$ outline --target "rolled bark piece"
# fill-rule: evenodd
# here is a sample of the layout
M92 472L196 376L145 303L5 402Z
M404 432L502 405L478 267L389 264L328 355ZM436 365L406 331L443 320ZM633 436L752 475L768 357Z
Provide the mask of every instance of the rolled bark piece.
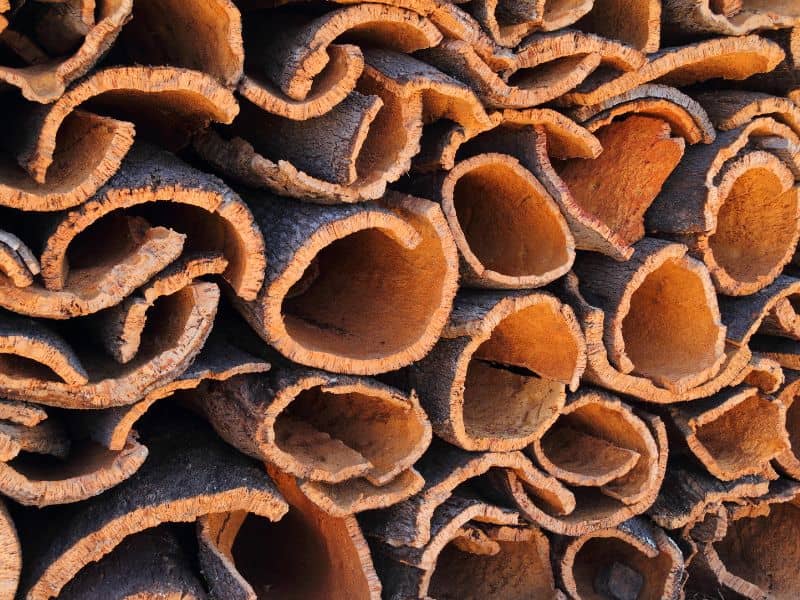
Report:
M224 444L199 422L184 414L180 419L160 423L144 441L152 451L150 457L136 475L105 493L78 504L25 514L17 523L24 541L27 570L21 589L29 600L46 599L54 596L86 566L109 553L129 536L166 522L192 522L204 514L245 511L277 521L287 512L288 507L262 469Z
M759 30L785 28L800 25L800 10L791 2L780 2L763 5L757 1L743 0L739 1L735 14L728 14L717 9L715 0L666 0L663 5L663 21L665 32L673 35L694 36L701 34L710 34L740 36Z
M504 598L537 598L560 597L556 589L549 557L549 540L536 526L519 524L514 512L486 505L473 500L450 498L437 509L433 517L431 541L424 548L392 547L377 540L370 540L374 559L384 586L384 598L460 598L497 596Z
M604 338L605 346L612 362L622 373L636 373L652 380L655 384L678 393L703 384L719 372L725 357L725 328L721 322L716 296L708 273L702 264L686 255L687 247L650 238L646 238L634 245L636 251L632 259L623 264L599 255L587 255L576 262L575 271L580 281L581 291L591 303L607 313L609 322L605 325Z
M175 0L168 2L152 0L137 0L131 21L124 29L119 41L132 63L154 65L166 65L191 69L211 75L228 87L234 87L242 77L245 57L243 48L241 15L232 0L216 0L200 3L188 3ZM174 23L180 23L181 27L174 27Z
M30 108L13 124L15 129L13 138L19 163L37 183L44 184L48 170L54 162L57 136L67 116L83 103L91 99L92 105L135 120L140 128L169 146L175 147L184 144L190 135L212 121L231 123L238 111L238 106L231 92L222 86L211 76L195 71L169 67L149 67L136 66L108 68L95 72L74 86L51 105Z
M620 95L605 100L595 105L577 106L568 113L591 132L597 132L618 118L632 113L660 119L667 122L675 133L683 138L689 145L701 142L708 144L714 141L716 133L709 117L701 104L677 89L669 86L656 84L644 84Z
M676 463L669 468L658 496L653 504L647 511L648 516L661 527L671 530L683 528L689 528L702 521L705 515L716 510L725 503L739 501L744 498L754 498L762 496L769 491L769 481L761 476L747 476L734 481L724 482L714 477L702 468Z
M789 99L759 92L739 90L717 90L712 93L708 92L696 94L695 98L703 107L716 128L723 131L734 129L745 125L756 117L768 116L790 127L796 134L800 134L800 107Z
M255 302L235 301L241 313L260 336L293 362L331 371L358 374L374 374L397 369L423 357L431 349L447 321L457 284L457 251L445 219L436 203L392 193L379 203L342 206L317 206L250 191L246 196L266 239L280 239L281 243L269 244L265 282ZM382 282L379 288L372 283L379 278Z
M53 419L47 419L33 426L29 426L4 420L0 422L0 461L7 462L13 460L22 452L32 453L51 456L63 459L68 457L70 449L70 440L64 427L57 421Z
M566 163L560 170L559 175L572 193L577 203L604 223L619 236L625 245L633 245L645 236L644 219L645 213L660 191L664 182L679 163L684 152L685 142L682 137L673 137L670 125L661 119L635 114L620 121L611 123L598 130L596 134L605 151L596 159L574 159Z
M253 356L224 339L220 332L214 331L192 364L178 377L147 394L142 400L128 406L107 408L102 410L86 410L70 415L69 422L70 429L84 434L110 450L118 450L122 449L135 424L151 407L157 401L169 397L177 392L197 388L203 382L209 380L223 381L238 375L266 372L270 367L269 363Z
M800 141L790 128L768 117L759 117L740 127L719 134L713 144L689 148L684 159L665 184L661 194L646 216L646 229L679 238L690 246L692 254L706 264L717 288L722 294L733 295L752 294L772 282L793 256L800 233L797 219L800 209L797 190L794 185L797 167L792 156L787 156L781 148L794 145Z
M204 344L212 326L219 299L219 288L214 284L202 282L190 285L176 293L161 299L151 322L145 346L146 350L138 355L136 360L122 367L104 356L86 354L81 360L88 376L82 381L68 382L61 377L61 382L45 370L53 366L47 354L33 357L33 364L17 359L5 361L0 370L0 392L9 398L68 408L101 408L135 403L153 390L174 379L187 368ZM27 322L23 328L16 327L11 335L29 335L32 326Z
M642 517L634 517L616 528L600 530L574 538L559 538L554 544L556 573L560 583L571 599L579 599L601 597L648 600L677 599L680 595L684 577L684 559L676 543L661 529Z
M763 474L770 461L791 447L786 427L786 407L783 403L760 394L755 388L737 387L719 393L709 398L669 409L670 417L689 449L714 476L724 481L732 481L747 475Z
M594 0L592 10L585 15L575 26L579 29L595 33L607 38L621 41L645 53L653 53L660 49L661 37L661 2L657 0L644 0L631 3L625 0Z
M476 502L490 505L490 514L508 516L508 509L498 507L512 507L511 514L515 516L518 509L527 519L550 530L552 523L575 509L575 497L555 479L542 473L520 452L486 453L469 453L434 438L429 449L416 465L425 480L425 488L413 497L385 509L361 514L360 521L368 536L377 538L392 547L409 546L416 549L424 548L436 534L434 517L450 500L461 501L471 498ZM511 473L521 494L525 496L523 511L518 508L518 499L503 488L495 485L495 475ZM565 529L557 525L555 529Z
M79 48L68 57L48 62L44 65L34 65L16 68L4 66L0 68L0 82L19 88L23 96L28 100L44 104L56 101L62 95L69 84L88 72L109 49L116 39L125 23L130 19L134 0L100 0L97 7L97 17L95 25L87 32Z
M571 396L555 421L546 432L531 444L530 451L543 469L566 485L571 486L579 502L578 511L582 510L581 499L588 504L583 510L597 510L592 504L605 505L604 510L614 510L607 498L627 505L639 505L646 509L653 502L663 479L667 448L645 421L638 417L633 410L617 398L599 390L585 389ZM599 498L595 492L602 494Z
M219 179L190 167L173 155L141 142L136 145L126 157L120 169L96 195L93 199L72 210L43 217L44 242L41 256L42 278L48 290L62 290L66 284L71 262L75 263L78 251L71 248L72 243L81 233L84 239L90 227L114 211L169 199L170 205L152 207L154 219L187 233L190 249L223 251L229 262L223 276L237 295L248 300L254 299L263 281L265 260L263 238L248 209L238 196ZM83 246L88 260L92 260L92 250Z
M790 567L797 553L796 538L800 524L800 510L797 497L800 488L796 482L777 481L771 486L770 493L763 498L749 500L741 506L728 509L727 529L721 539L698 544L699 551L690 564L689 589L703 592L710 588L750 599L777 598L790 598L794 596L798 587L796 570Z
M729 385L740 383L750 374L757 363L751 363L752 355L748 346L737 347L727 344L722 364L717 375L703 384L681 391L664 388L654 383L651 378L623 372L611 363L604 340L606 327L604 311L588 302L579 289L578 278L571 273L554 285L554 290L560 298L572 307L581 324L587 342L587 368L583 378L587 381L613 391L653 403L664 404L687 401L705 397L718 391Z
M307 481L333 484L342 489L350 487L372 497L364 500L375 507L397 502L395 482L403 485L405 474L426 450L431 438L430 424L415 395L405 395L394 389L367 379L336 376L322 372L285 366L265 375L234 378L222 383L211 383L193 397L192 401L206 417L221 437L248 455L273 464L285 472ZM371 485L358 485L361 478ZM316 501L321 489L310 498ZM337 503L334 491L332 502ZM380 496L389 493L385 500Z
M28 316L62 320L94 313L118 303L177 258L182 252L186 236L165 227L152 227L145 219L117 214L107 219L99 228L115 243L114 251L99 264L76 266L70 270L62 290L49 290L37 279L27 286L18 287L11 278L0 275L0 306L8 310ZM37 260L37 274L41 271Z
M651 55L645 65L637 70L619 74L604 72L590 77L575 90L564 94L559 103L569 105L591 105L598 104L611 97L622 94L644 83L653 82L679 87L715 78L742 80L755 74L768 72L774 69L784 58L784 53L778 44L755 35L739 37L718 38L678 47L664 49Z
M439 200L460 253L460 270L465 286L511 289L541 287L564 275L571 267L575 256L573 236L555 201L535 176L510 155L486 152L460 162L443 177L434 177L431 183L433 194Z
M242 511L205 515L198 522L199 556L202 570L206 577L212 599L255 599L259 597L256 591L266 589L281 596L314 599L345 598L378 600L381 596L381 583L374 569L369 549L355 517L335 518L322 511L305 497L292 477L282 472L275 482L280 492L289 504L289 512L276 523L270 523L268 519Z
M551 31L563 28L574 23L589 11L593 4L591 0L581 0L577 2L571 2L539 0L524 0L520 2L509 0L479 0L470 6L471 13L499 45L511 48L518 46L525 36L537 30Z
M585 366L585 347L582 334L571 309L548 294L523 292L508 294L489 292L463 292L456 297L450 321L441 338L427 356L409 367L408 385L419 392L422 405L430 417L435 433L449 442L467 450L489 450L497 452L522 449L544 433L557 417L565 402L565 387L575 389Z
M74 110L64 120L59 132L51 163L46 172L46 183L39 183L10 159L4 159L0 167L0 205L17 209L41 211L62 210L80 204L95 193L118 169L122 160L133 143L134 129L131 123L97 115L81 110Z
M14 523L4 504L0 502L0 600L14 600L19 581L22 565L21 548Z
M99 562L88 565L71 581L64 588L58 597L67 600L79 600L92 597L101 597L108 600L134 600L138 598L179 598L183 600L205 600L208 595L193 570L191 557L187 555L174 533L162 526L130 536Z

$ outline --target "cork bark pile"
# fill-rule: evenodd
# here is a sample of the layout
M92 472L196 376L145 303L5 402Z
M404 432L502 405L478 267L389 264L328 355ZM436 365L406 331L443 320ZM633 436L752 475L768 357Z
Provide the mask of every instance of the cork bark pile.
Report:
M0 600L93 599L588 599L800 598L800 133L800 1L787 0L0 0Z

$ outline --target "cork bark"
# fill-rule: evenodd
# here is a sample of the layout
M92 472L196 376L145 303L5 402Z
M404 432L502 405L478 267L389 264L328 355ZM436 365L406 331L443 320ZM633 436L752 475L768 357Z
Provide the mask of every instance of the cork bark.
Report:
M594 0L592 10L575 25L578 29L598 34L608 38L619 40L645 53L652 53L658 51L661 45L661 23L662 5L658 0Z
M0 503L0 597L4 600L13 600L17 591L22 565L21 549L14 523L5 505Z
M710 0L692 2L685 0L667 0L663 6L663 13L665 33L676 37L707 34L741 36L758 30L789 28L800 24L800 11L792 2L784 1L773 2L765 6L743 0L735 14L727 14L723 11L715 10L716 1Z

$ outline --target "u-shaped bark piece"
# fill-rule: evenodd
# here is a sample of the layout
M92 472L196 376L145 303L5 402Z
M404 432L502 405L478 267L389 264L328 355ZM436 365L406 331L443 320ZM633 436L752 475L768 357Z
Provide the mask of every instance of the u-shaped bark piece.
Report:
M734 4L735 10L730 13L720 9L718 0L665 0L663 4L663 21L665 33L678 36L692 36L712 34L718 35L741 36L760 30L789 28L800 24L800 9L792 1L780 1L763 4L757 0L737 0Z
M101 597L107 600L134 600L142 598L179 598L183 600L207 600L206 591L194 571L191 558L185 551L176 535L166 525L129 536L109 554L98 562L90 564L65 586L58 597L64 600L77 600L93 597Z
M277 521L287 512L288 507L261 468L226 445L201 423L186 414L182 418L161 423L144 441L150 449L151 456L133 477L105 493L78 504L25 514L18 526L26 543L27 570L21 588L27 600L45 600L57 595L84 567L108 554L129 536L167 522L192 522L203 515L243 510Z
M605 347L613 364L622 372L642 375L663 388L679 393L705 383L719 372L725 358L725 327L721 322L718 304L709 275L703 264L687 256L686 246L646 237L636 244L634 256L624 264L600 255L588 255L580 258L575 265L581 292L591 304L605 311L608 318L604 333Z
M752 294L772 282L794 255L800 233L797 217L800 212L800 201L795 183L798 172L793 149L800 141L790 128L768 117L759 117L740 127L719 133L713 144L688 148L685 158L669 178L646 216L646 229L685 241L693 254L707 265L718 291L727 295L743 295Z
M493 40L501 46L513 48L519 45L527 35L537 30L552 31L571 25L592 9L593 0L580 0L576 3L562 0L479 0L470 6L471 13L476 19L490 34Z
M775 462L779 471L795 480L800 480L800 403L795 403L800 392L800 372L793 370L785 369L785 384L776 392L775 397L786 407L786 431L788 435L789 447L775 458Z
M248 300L254 299L263 281L265 262L263 238L250 212L240 198L218 178L196 170L172 155L148 144L139 143L135 146L125 159L120 169L92 200L70 211L42 217L43 250L41 255L42 279L49 290L60 290L64 288L70 268L70 246L77 237L110 213L140 205L164 202L169 204L153 206L153 218L187 233L191 249L222 251L229 262L223 276L238 296Z
M658 84L644 84L629 91L594 105L578 106L569 111L569 115L593 133L608 125L618 118L630 114L634 114L661 119L669 124L673 132L680 136L689 144L704 143L708 144L714 141L716 133L708 114L700 103L676 88Z
M78 49L66 58L51 60L44 64L35 64L25 67L14 68L10 67L0 67L0 82L18 88L27 100L44 104L54 102L62 95L69 84L89 71L95 64L109 49L115 41L125 23L130 19L134 0L100 0L96 9L97 15L96 23L87 32Z
M661 529L643 517L635 517L612 529L605 529L583 535L577 538L559 538L553 543L557 577L570 598L577 600L594 598L598 595L615 598L637 598L641 600L679 599L684 579L684 558L677 544Z
M58 134L68 116L79 106L88 101L91 105L134 120L139 127L173 148L185 144L190 135L212 122L231 123L238 112L238 106L232 93L221 85L210 75L182 68L133 66L106 68L95 72L75 85L55 102L46 106L28 107L15 122L12 140L19 164L40 184L45 183L48 170L54 162Z
M512 156L496 153L484 153L459 162L449 172L418 181L417 185L424 186L439 200L459 251L462 280L465 286L509 289L541 287L564 275L572 266L575 256L575 240L555 201L539 180Z
M21 548L14 523L5 505L0 502L0 600L13 600L16 595L22 564Z
M312 599L343 598L380 600L382 585L375 572L367 543L354 516L333 517L322 511L305 497L292 477L281 471L273 475L276 486L289 505L289 512L274 524L262 517L242 511L205 515L198 522L199 560L210 589L210 598L222 600L232 599L253 600L259 597L255 590L269 589L270 593Z
M0 461L9 462L18 456L21 452L25 452L51 456L63 459L68 457L70 449L70 440L65 429L59 421L50 418L34 425L25 425L4 420L0 420Z
M784 52L777 43L755 35L712 39L683 46L663 49L651 55L645 65L637 70L624 73L606 71L591 75L574 91L565 93L559 100L560 105L589 105L598 104L609 98L622 94L644 83L652 82L681 87L716 78L742 80L758 73L765 73L774 69L784 58Z
M476 501L453 497L444 502L434 513L431 540L424 548L393 547L374 539L369 539L376 565L384 586L384 596L388 598L458 598L494 596L513 599L560 597L556 589L549 557L550 544L547 538L536 526L520 523L516 514L506 509L500 509Z
M713 92L696 93L694 97L703 107L716 128L723 131L734 129L745 125L756 117L768 116L790 127L796 134L800 135L800 107L788 98L770 95L762 92L739 90L717 90Z
M423 357L431 349L446 323L457 284L457 251L443 215L435 203L393 193L378 203L337 206L318 206L250 191L245 196L266 238L282 241L268 245L266 281L254 303L236 300L237 307L253 328L267 342L294 362L335 372L374 374L397 369ZM372 283L379 278L383 284L378 288Z
M242 38L241 14L232 0L209 0L198 3L189 3L178 0L135 0L135 7L131 21L123 30L119 43L132 63L150 65L166 65L191 69L211 75L226 87L233 88L242 77L245 56Z
M134 128L132 123L98 115L82 110L75 110L64 119L58 134L52 160L46 171L46 181L42 183L36 181L10 158L3 157L0 167L0 205L30 211L44 211L61 210L78 205L93 195L118 169L122 160L133 143Z
M581 390L570 396L565 406L546 432L532 442L530 449L538 465L572 489L580 502L582 488L594 488L605 496L627 505L650 505L656 496L664 475L663 466L666 460L666 449L648 425L628 406L615 397L602 391L589 388Z
M582 334L571 309L548 294L524 292L505 294L490 292L462 292L456 299L450 321L441 338L427 356L409 367L407 385L419 392L422 405L430 417L436 434L449 442L467 450L509 451L522 449L544 433L557 417L565 402L565 387L575 389L585 366L585 346Z
M610 39L619 40L645 53L653 53L659 49L661 42L661 19L662 9L660 0L594 0L592 9L574 26L579 29L597 34Z
M407 395L371 380L336 376L322 372L283 366L268 375L239 377L220 383L211 383L198 392L192 400L222 437L244 453L277 466L282 471L307 481L334 485L343 489L351 487L371 492L371 498L363 500L377 506L395 501L396 483L403 484L405 474L426 450L431 438L430 424L415 395ZM359 484L363 478L370 486ZM388 501L380 498L386 492Z

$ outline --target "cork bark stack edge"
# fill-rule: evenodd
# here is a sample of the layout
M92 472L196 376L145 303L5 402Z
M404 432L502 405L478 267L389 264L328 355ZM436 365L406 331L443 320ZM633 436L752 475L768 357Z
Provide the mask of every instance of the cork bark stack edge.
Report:
M794 598L800 596L796 540L800 525L800 4L784 0L0 0L0 600L181 598L187 600L326 599L567 599Z

